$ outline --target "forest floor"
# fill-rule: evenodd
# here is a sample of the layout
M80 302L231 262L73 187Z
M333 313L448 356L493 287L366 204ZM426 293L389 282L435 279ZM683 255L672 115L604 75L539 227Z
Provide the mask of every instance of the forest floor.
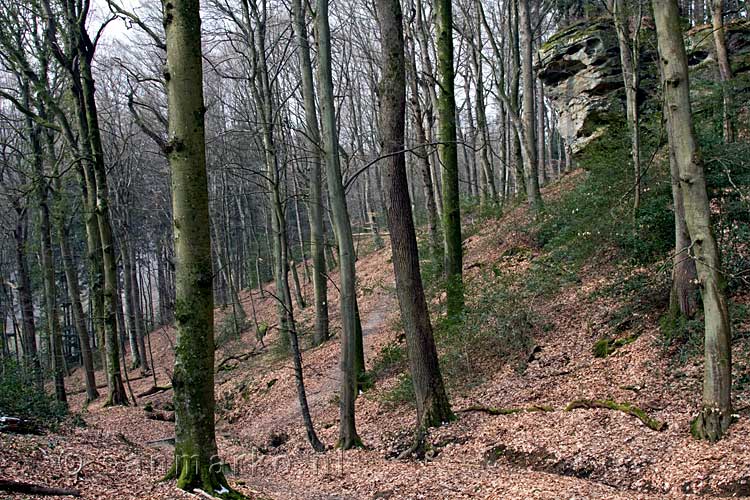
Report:
M529 311L520 321L519 331L531 331L530 342L512 356L488 345L455 347L461 340L441 341L441 354L448 358L444 372L456 420L430 432L428 452L423 459L400 460L396 457L409 444L415 419L414 406L397 397L404 383L405 361L394 353L403 348L389 248L363 255L357 263L359 299L368 369L374 368L374 385L357 399L357 427L366 448L343 452L337 450L339 326L337 288L329 288L333 341L303 351L305 378L313 420L328 451L317 455L308 446L301 421L290 358L275 346L275 332L266 337L267 348L260 351L251 332L217 350L217 366L232 355L257 352L244 361L228 360L216 374L217 436L220 454L232 469L231 484L252 498L289 499L433 499L457 498L526 499L606 499L717 498L750 496L750 423L746 393L734 393L738 417L725 439L714 445L691 439L688 426L699 405L702 371L700 355L679 364L662 346L658 319L663 312L663 297L648 297L645 288L636 290L644 307L627 306L625 296L606 293L642 270L626 268L606 249L553 293L525 294L523 303L511 304L510 312ZM41 436L0 435L0 477L80 489L86 499L196 498L160 480L170 464L170 443L155 442L173 437L173 423L147 419L146 404L157 413L169 415L171 391L138 398L138 407L104 408L99 400L84 410L81 373L75 373L68 381L68 389L82 391L72 397L72 410L80 412L86 426L66 425L57 432ZM526 230L526 209L517 207L495 220L481 220L464 243L468 307L481 307L494 280L528 281L529 271L543 256ZM652 430L632 415L608 409L565 410L568 404L581 398L631 403L667 426L661 431ZM169 385L174 330L166 327L151 334L158 385ZM591 348L603 335L627 341L608 357L596 358ZM258 317L273 325L275 305L254 292L253 299ZM140 394L155 384L136 370L129 372L133 393ZM748 368L746 346L740 341L735 350L736 378ZM469 343L498 327L492 317L465 335ZM313 320L311 306L297 315L305 345ZM463 411L475 406L540 410L494 415L479 411ZM544 190L551 198L576 183L577 173ZM439 315L444 297L436 293L431 305ZM250 291L241 296L251 318ZM734 297L735 302L748 304L748 297Z

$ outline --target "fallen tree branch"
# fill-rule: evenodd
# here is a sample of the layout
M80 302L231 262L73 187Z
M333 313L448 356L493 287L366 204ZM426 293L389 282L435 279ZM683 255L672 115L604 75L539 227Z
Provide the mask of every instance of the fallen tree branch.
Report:
M645 425L649 428L656 431L664 431L667 427L667 423L653 418L647 415L645 411L635 406L628 403L618 403L614 401L606 400L591 400L583 399L571 402L566 406L565 411L571 411L577 409L608 409L622 412L637 418Z
M234 360L236 361L243 362L253 356L258 355L263 352L258 350L254 350L247 353L229 356L221 361L216 367L216 371L222 371L227 363Z
M35 495L58 496L69 496L80 497L81 495L80 491L71 489L49 487L28 483L5 480L0 480L0 491L4 491L14 493L22 493Z
M637 418L650 429L656 431L664 431L667 427L667 423L650 417L645 411L629 403L620 403L609 400L595 400L582 399L575 400L566 405L563 411L569 412L578 409L608 409L622 412ZM551 412L556 410L553 407L545 405L533 405L528 407L512 408L503 408L489 407L477 405L455 411L459 413L479 412L491 415L509 415L521 413L540 412Z

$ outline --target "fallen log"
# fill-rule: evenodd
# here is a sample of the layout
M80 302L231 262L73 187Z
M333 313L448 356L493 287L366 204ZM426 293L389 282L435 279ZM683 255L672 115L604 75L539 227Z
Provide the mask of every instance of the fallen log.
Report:
M34 495L53 496L69 496L80 497L81 495L80 491L71 489L49 487L27 483L0 479L0 491L4 491L14 493L22 493Z
M571 411L577 409L608 409L622 412L637 418L650 429L657 431L664 431L667 427L667 423L653 418L647 415L645 411L635 406L628 403L619 403L609 400L590 400L582 399L571 402L566 406L565 411Z
M637 418L650 429L656 431L664 431L667 427L667 423L650 417L645 411L629 403L620 403L609 400L595 400L582 399L575 400L566 405L563 411L572 411L578 409L607 409L622 412ZM520 413L541 412L551 412L556 410L553 407L544 405L533 405L529 407L511 408L500 408L481 406L472 406L462 409L457 410L456 413L460 413L479 412L491 415L511 415Z
M167 391L172 389L172 386L159 386L155 385L150 388L142 393L138 394L138 398L141 398L153 395L162 392Z
M14 417L0 417L0 432L14 433L19 434L30 434L41 435L42 433L38 426L33 421L26 419Z

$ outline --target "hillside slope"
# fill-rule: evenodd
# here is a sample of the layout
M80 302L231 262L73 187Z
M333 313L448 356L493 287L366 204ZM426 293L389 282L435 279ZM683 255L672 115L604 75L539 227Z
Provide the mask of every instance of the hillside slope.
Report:
M357 400L357 428L367 448L343 453L332 448L337 437L338 339L302 353L312 415L321 439L330 449L316 456L307 445L298 409L291 363L274 345L276 334L266 337L267 349L259 349L251 333L218 349L216 385L219 451L234 472L229 481L252 497L282 499L450 498L537 499L566 498L627 499L750 496L750 445L745 437L750 429L743 392L738 397L739 418L722 442L712 445L691 439L688 425L699 403L702 366L698 356L679 364L662 346L658 319L663 311L664 293L647 294L648 287L624 290L634 276L648 275L649 270L627 267L610 248L602 248L595 259L574 272L560 266L539 272L545 261L522 207L510 210L499 219L477 220L464 245L468 307L493 312L503 299L508 318L489 315L471 329L446 331L438 319L438 337L447 385L457 420L431 432L425 459L399 460L395 458L409 440L416 415L405 392L404 364L389 249L362 256L356 266L368 369L373 369L374 385ZM65 427L60 433L39 437L0 436L2 474L33 482L80 487L86 498L189 498L168 484L157 482L169 464L169 443L148 443L172 436L172 423L148 419L145 404L168 416L170 391L138 399L139 407L103 409L98 401L83 414L87 427ZM633 404L653 419L666 423L664 431L652 430L633 415L610 409L566 409L570 403L586 399ZM171 329L151 334L159 385L167 385L171 368ZM576 184L585 173L578 172L545 189L545 196L552 199ZM257 317L273 325L274 303L260 297L253 296ZM593 347L601 338L625 339L612 354L596 358ZM334 286L330 287L333 331L338 332L338 302ZM145 378L130 382L136 395L153 386L153 380ZM304 331L312 322L310 307L297 314ZM438 316L442 297L436 292L432 305ZM736 360L746 364L743 346L738 344ZM232 355L251 352L245 361L227 360ZM83 386L78 373L68 381L70 386ZM83 393L73 397L74 408L81 409ZM249 291L242 298L251 316Z

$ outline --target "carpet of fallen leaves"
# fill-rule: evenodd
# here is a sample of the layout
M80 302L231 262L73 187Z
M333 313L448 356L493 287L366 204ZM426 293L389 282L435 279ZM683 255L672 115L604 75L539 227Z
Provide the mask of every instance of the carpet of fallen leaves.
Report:
M540 298L533 307L550 325L535 336L537 348L523 371L496 361L491 352L475 362L486 368L473 384L449 395L460 418L431 431L425 459L401 460L395 458L411 437L416 413L409 405L386 404L381 396L398 383L398 373L387 374L357 400L357 426L366 448L343 452L336 449L338 414L338 294L334 286L329 288L333 339L322 346L304 350L305 383L316 429L329 450L321 455L311 452L303 431L290 359L273 348L277 332L271 331L262 350L251 333L220 348L216 355L217 366L231 356L254 352L243 361L229 360L216 375L217 435L220 454L232 469L231 484L251 498L292 499L423 499L466 498L515 499L628 499L741 497L750 495L750 446L746 394L736 394L737 420L724 440L713 445L690 438L688 425L699 405L702 370L700 358L675 366L659 347L657 314L634 315L629 322L641 332L636 340L603 359L593 357L591 346L599 339L618 304L610 297L591 298L593 293L617 279L617 262L605 255L582 271L579 281L562 289L554 298ZM165 415L170 413L171 391L138 398L138 407L103 408L100 400L84 409L82 375L77 371L68 380L73 410L81 412L86 426L65 425L57 432L41 436L0 435L0 477L80 490L86 499L176 499L197 497L160 480L170 465L172 423L147 419L146 404ZM387 343L398 340L398 312L389 249L381 249L358 260L358 294L368 367ZM486 224L465 242L466 282L479 278L486 263L521 273L540 253L526 234L515 230L527 215L520 207ZM633 403L669 426L662 432L650 430L637 419L622 412L600 409L563 411L568 402L584 398ZM174 331L167 326L151 334L157 386L169 386ZM273 324L275 304L255 291L241 295L250 318L253 304L259 318ZM476 405L503 408L525 408L543 404L551 410L500 415L460 411ZM139 394L154 386L154 378L130 371L132 393ZM312 324L312 307L297 312L304 343ZM545 196L555 196L575 182L578 173L547 189ZM313 290L306 284L305 296L310 298ZM738 347L737 359L748 358Z

